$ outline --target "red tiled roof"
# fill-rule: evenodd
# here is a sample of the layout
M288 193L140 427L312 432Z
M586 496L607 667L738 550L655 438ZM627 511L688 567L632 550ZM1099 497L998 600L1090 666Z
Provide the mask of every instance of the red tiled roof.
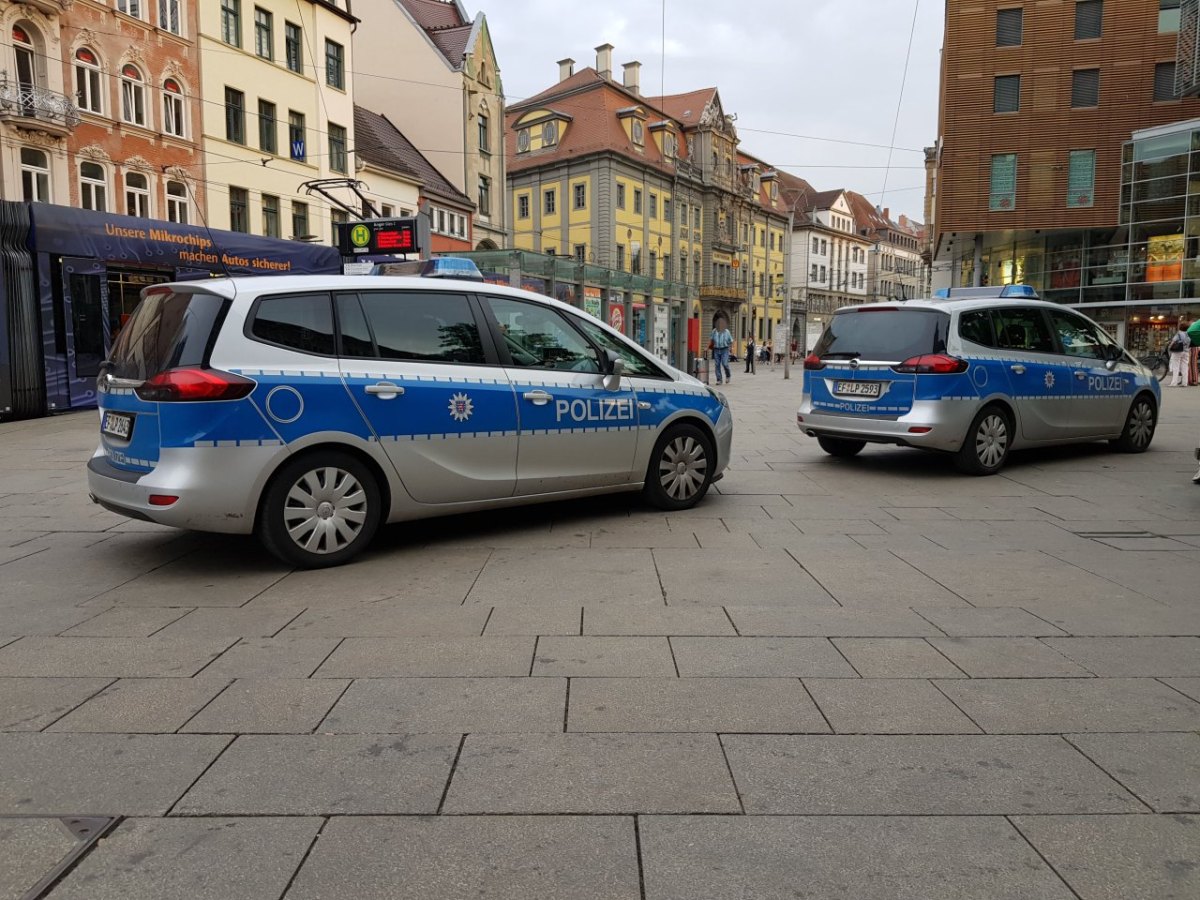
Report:
M698 125L702 114L717 92L716 87L710 87L687 93L648 98L649 102L659 107L670 116L686 127L694 127Z
M473 29L472 25L468 24L463 26L433 30L427 32L430 38L450 63L456 67L460 67L468 47L468 42Z
M377 166L418 180L422 186L422 195L432 196L469 210L476 208L470 198L454 187L386 117L355 105L355 154L367 162Z
M525 110L532 107L543 105L546 100L585 86L608 83L602 78L594 68L588 67L577 72L568 78L535 95L508 106L509 111Z
M871 237L877 236L879 231L891 226L888 221L865 196L853 191L846 191L847 200L851 207L856 221L856 225L860 233L865 232Z
M461 26L468 23L460 14L458 6L453 0L399 0L412 17L425 30Z

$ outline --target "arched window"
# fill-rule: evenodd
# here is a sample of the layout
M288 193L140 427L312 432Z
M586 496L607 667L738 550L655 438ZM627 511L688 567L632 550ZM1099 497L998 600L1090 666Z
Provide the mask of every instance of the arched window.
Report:
M189 211L190 207L187 187L182 181L168 181L166 185L167 209L167 217L169 221L184 224L189 224Z
M79 170L80 184L80 205L84 209L107 212L107 180L105 171L102 165L91 161L80 162Z
M11 33L16 66L17 81L20 87L28 89L38 86L40 82L37 48L40 44L37 33L30 27L23 24L14 24ZM22 115L32 116L36 112L31 91L21 91Z
M49 161L46 153L33 148L23 147L20 152L23 198L26 202L51 202Z
M103 104L102 75L98 57L90 48L80 47L75 54L76 98L81 110L98 114L103 114Z
M121 71L122 113L122 120L128 123L145 127L147 123L147 118L145 98L145 83L140 71L137 67L131 64L126 64Z
M126 213L131 216L146 218L150 217L150 200L149 181L145 174L134 172L130 172L125 174L125 197Z
M179 83L175 79L169 78L163 82L163 133L181 138L186 137L186 118L183 92Z

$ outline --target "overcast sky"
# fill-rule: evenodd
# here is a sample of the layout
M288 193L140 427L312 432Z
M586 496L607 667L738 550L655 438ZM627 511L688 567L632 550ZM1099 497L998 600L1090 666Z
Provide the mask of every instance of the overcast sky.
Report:
M577 60L577 70L595 64L595 45L614 44L614 68L619 81L622 62L641 61L643 94L658 95L663 82L669 95L716 85L727 113L735 113L742 149L809 181L819 190L849 187L880 203L914 7L910 0L666 0L666 58L663 66L662 0L497 0L492 5L466 0L470 14L480 9L487 15L508 101L513 102L544 90L557 81L557 60L568 56ZM919 0L916 28L885 201L895 219L902 212L919 221L923 217L924 173L921 149L936 140L939 60L943 29L943 0ZM882 145L876 148L766 134L776 132Z

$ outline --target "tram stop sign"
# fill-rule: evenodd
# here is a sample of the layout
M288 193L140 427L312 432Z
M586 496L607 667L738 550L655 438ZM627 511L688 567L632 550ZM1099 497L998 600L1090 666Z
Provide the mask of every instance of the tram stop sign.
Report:
M419 217L375 219L358 222L338 224L337 229L339 250L344 257L352 257L364 255L396 255L401 256L426 254L429 250L428 228Z

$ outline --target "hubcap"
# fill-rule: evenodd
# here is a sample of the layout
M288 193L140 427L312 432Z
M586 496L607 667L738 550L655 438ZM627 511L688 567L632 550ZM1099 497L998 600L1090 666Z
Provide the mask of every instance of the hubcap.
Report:
M703 445L694 438L681 436L670 441L664 449L660 461L660 482L667 495L676 500L688 500L695 496L704 486L708 469L708 462Z
M337 467L324 467L307 472L296 481L289 492L283 513L285 525L292 540L300 547L309 552L324 555L339 551L351 544L362 531L367 516L367 496L361 485L351 473Z
M1006 421L998 414L991 414L984 418L980 424L976 437L976 454L981 464L988 468L994 468L1002 461L1007 451L1009 440Z
M1135 446L1142 447L1148 445L1152 437L1154 429L1154 414L1150 404L1143 401L1136 404L1131 412L1128 424L1130 437Z

